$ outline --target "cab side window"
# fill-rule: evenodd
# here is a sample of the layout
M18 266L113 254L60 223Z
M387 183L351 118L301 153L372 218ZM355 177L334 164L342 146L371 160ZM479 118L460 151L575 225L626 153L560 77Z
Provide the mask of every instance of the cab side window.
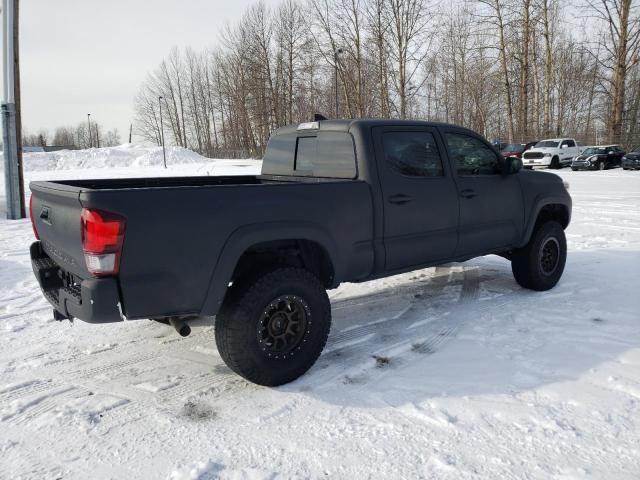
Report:
M395 131L383 133L383 142L385 161L389 168L395 172L405 176L432 177L438 177L443 176L443 165L434 136L430 132L418 131Z
M454 161L458 175L495 175L501 173L501 164L495 152L479 139L468 135L455 133L447 133L445 134L450 156Z

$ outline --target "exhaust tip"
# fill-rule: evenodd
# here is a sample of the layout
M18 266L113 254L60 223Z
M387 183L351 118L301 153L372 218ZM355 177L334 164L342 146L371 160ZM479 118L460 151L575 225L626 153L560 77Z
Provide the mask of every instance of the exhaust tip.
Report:
M191 329L189 325L182 319L178 317L170 317L169 322L174 328L181 337L186 337L190 335Z
M180 336L185 337L189 336L191 332L191 328L186 324L185 324L178 330L177 330Z

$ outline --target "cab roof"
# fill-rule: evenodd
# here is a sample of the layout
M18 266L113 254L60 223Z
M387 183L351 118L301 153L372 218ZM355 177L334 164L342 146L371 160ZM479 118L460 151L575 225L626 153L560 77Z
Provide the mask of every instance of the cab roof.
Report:
M312 122L305 122L298 124L293 124L281 127L272 134L276 135L280 135L304 132L321 131L348 132L353 128L368 128L386 126L392 127L405 126L442 127L454 128L470 132L476 134L471 130L457 125L440 122L421 120L378 119L331 119ZM312 124L316 124L318 127L310 128Z

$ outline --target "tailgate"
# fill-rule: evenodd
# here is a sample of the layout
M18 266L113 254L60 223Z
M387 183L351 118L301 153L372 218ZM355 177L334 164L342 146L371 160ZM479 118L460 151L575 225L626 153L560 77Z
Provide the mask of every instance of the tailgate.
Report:
M31 182L30 187L32 194L32 213L34 222L44 250L62 269L86 279L91 277L86 268L81 235L81 214L82 206L79 200L80 188L51 182Z

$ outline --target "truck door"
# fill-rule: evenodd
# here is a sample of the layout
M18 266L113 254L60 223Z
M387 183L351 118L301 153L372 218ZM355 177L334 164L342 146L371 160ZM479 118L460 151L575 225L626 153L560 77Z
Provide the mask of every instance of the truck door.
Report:
M444 133L450 164L455 173L460 203L459 241L455 256L474 256L509 249L520 240L523 230L523 202L521 189L517 174L504 174L502 168L503 161L483 139L470 133L447 128Z
M373 129L377 162L383 197L384 239L386 258L385 271L400 270L407 267L429 264L451 258L455 251L457 242L458 210L458 196L444 152L444 146L435 128L399 126L395 127L377 127Z

